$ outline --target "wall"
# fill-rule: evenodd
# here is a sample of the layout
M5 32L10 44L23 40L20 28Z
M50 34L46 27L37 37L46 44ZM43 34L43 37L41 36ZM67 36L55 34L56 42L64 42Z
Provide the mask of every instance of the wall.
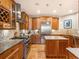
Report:
M8 40L8 39L13 37L14 35L15 30L0 30L0 40Z
M78 29L78 13L72 15L61 17L59 19L59 29L64 29L63 25L63 21L68 19L72 19L72 29Z
M17 27L16 25L16 29L12 30L13 29L9 30L0 30L0 40L7 40L13 37L15 32L17 31L19 34L20 29L19 31L19 25L16 21Z
M52 30L52 34L65 34L69 35L67 34L71 35L74 34L78 34L79 33L79 29L78 31L79 27L78 23L79 25L79 20L78 16L79 14L77 13L75 14L66 16L60 17L59 18L59 30ZM70 29L64 29L63 22L64 20L68 20L66 19L72 19L72 28Z

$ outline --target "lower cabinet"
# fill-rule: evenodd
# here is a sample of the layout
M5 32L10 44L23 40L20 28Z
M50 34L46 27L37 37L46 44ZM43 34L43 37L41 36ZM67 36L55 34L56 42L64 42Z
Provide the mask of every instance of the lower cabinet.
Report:
M34 34L36 35L32 35L31 38L31 42L32 44L36 44L41 43L41 40L40 35Z
M68 40L46 40L46 44L45 42L46 46L45 45L46 53L46 57L58 58L62 58L63 59L68 57L66 48L68 47Z
M9 49L0 55L0 59L22 59L23 53L23 43L22 42L18 44Z
M69 58L67 59L79 59L79 58L78 58L68 51Z

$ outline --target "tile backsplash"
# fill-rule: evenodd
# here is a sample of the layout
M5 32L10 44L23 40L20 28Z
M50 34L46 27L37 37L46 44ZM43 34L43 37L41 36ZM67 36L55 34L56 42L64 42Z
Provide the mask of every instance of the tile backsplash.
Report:
M14 35L15 30L0 30L0 40L8 40L8 39L13 37Z

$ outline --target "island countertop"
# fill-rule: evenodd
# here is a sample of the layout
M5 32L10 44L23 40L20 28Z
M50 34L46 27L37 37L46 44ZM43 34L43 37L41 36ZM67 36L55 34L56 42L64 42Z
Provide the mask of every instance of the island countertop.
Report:
M66 48L68 51L78 58L79 58L79 48Z
M67 40L69 39L62 36L45 36L43 37L47 40Z
M0 41L0 54L1 54L8 49L21 42L23 41L21 40L7 40L3 41Z

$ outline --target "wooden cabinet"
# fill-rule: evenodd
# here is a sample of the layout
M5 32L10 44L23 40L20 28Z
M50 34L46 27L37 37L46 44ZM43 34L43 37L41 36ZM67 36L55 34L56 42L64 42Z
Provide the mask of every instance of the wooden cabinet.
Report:
M25 30L29 29L29 17L25 12L21 12L22 22L20 24L20 30L25 29L27 29Z
M37 43L41 43L41 40L40 35L34 34L36 35L32 35L31 38L31 43L36 44Z
M58 52L58 41L56 40L52 41L50 40L46 40L45 46L46 50L46 56L48 57L57 56Z
M0 5L6 8L6 9L11 10L12 8L12 0L0 0Z
M22 42L12 47L6 51L4 53L0 54L0 59L22 59L23 53L23 43Z
M67 59L79 59L79 58L78 58L72 54L72 53L68 51L68 54L69 58Z
M63 59L67 57L67 53L66 49L68 46L68 40L46 40L46 44L45 42L46 46L45 45L46 50L46 56L49 57L58 58L62 58Z
M12 6L11 17L11 24L12 28L14 28L15 30L16 26L16 2L12 0Z
M37 18L32 18L32 30L35 30L39 28L37 28L38 24L37 26L38 22Z
M0 29L15 29L16 27L15 16L13 14L13 6L17 3L14 3L14 0L0 0ZM14 6L14 8L15 8L15 7Z
M59 29L59 19L57 17L49 16L43 16L39 17L36 17L32 18L32 27L33 31L35 29L40 29L42 23L45 22L50 22L51 28L56 30Z
M69 39L69 47L74 47L74 37L70 35L62 35L65 37Z
M53 29L57 30L59 27L59 19L54 17L52 17L52 29Z
M67 56L67 52L66 48L68 47L68 42L69 44L68 40L63 40L59 41L59 56Z

